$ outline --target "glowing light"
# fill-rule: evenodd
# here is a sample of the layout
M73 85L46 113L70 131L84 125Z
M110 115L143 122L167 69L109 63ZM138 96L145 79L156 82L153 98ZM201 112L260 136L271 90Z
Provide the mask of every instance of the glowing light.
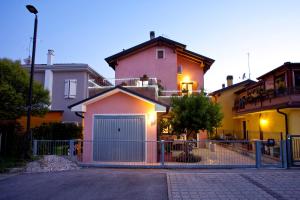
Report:
M262 126L266 126L268 124L268 120L262 118L260 119L260 123Z
M148 112L148 121L152 124L154 124L156 119L156 112L155 111L152 111Z
M188 76L184 76L183 81L184 82L190 82L190 77Z

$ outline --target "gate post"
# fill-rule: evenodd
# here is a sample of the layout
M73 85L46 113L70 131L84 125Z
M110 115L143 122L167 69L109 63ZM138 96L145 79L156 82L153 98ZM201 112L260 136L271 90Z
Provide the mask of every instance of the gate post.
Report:
M289 140L281 140L280 147L280 153L282 168L283 168L287 169L288 165L287 162L288 164L287 155L287 150L286 152L287 148L287 141Z
M37 140L33 140L33 155L36 156L37 156Z
M261 168L261 141L255 141L255 146L256 160L256 168Z
M286 146L287 152L287 161L288 167L291 167L292 165L292 143L291 145L292 141L292 138L290 136L289 134L286 140L286 142L287 148Z
M164 159L165 149L164 144L164 140L162 140L160 141L161 145L161 166L164 166Z

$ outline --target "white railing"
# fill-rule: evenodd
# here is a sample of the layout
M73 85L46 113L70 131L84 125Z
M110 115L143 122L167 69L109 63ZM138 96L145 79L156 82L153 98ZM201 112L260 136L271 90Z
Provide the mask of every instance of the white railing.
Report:
M131 87L146 87L150 86L157 85L157 78L143 78L145 79L139 78L108 78L103 80L105 82L103 83L108 82L112 84L112 86L121 85Z
M162 90L159 95L160 97L164 97L169 98L173 96L182 96L188 94L202 93L200 92L203 90L193 90L189 91L175 90Z

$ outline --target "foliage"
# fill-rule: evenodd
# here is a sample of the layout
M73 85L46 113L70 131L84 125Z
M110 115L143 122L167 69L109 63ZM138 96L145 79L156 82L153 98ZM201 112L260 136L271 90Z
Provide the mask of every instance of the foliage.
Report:
M177 157L176 158L176 162L186 162L190 163L199 162L201 161L201 157L199 156L197 156L191 153L187 153L183 152Z
M196 133L200 130L205 130L212 131L213 128L219 127L222 119L223 115L220 111L220 106L212 101L206 96L202 93L200 94L193 94L189 96L188 95L181 97L173 97L171 103L172 110L170 114L172 115L171 122L172 128L175 134L179 134L186 133L188 138Z
M29 74L26 70L21 68L19 61L12 61L8 59L0 59L0 114L0 120L11 120L16 119L24 115L27 110L26 105L26 101L28 97L29 85ZM41 116L47 112L49 104L50 104L48 91L44 89L42 85L34 81L33 87L32 106L32 115L36 115Z
M158 122L160 123L159 126L159 131L160 135L164 133L165 133L169 134L170 132L170 127L171 123L170 125L170 120L165 118L163 118Z
M29 149L30 143L27 136L21 133L21 127L18 123L14 123L16 122L12 120L10 121L1 121L0 128L0 133L2 134L1 143L2 141L0 155L2 157L7 157L19 159L20 158L24 158L24 154L28 158L30 158L31 154L30 147Z
M45 124L45 123L40 126L35 128L32 130L33 136L34 139L45 140L63 140L78 139L82 139L82 127L75 124L69 123L53 123Z

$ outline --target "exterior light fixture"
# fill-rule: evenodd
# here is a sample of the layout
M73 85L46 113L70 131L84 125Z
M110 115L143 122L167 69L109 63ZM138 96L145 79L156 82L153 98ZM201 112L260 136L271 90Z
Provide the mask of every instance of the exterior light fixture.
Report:
M261 118L260 121L261 126L266 126L268 124L268 120Z

